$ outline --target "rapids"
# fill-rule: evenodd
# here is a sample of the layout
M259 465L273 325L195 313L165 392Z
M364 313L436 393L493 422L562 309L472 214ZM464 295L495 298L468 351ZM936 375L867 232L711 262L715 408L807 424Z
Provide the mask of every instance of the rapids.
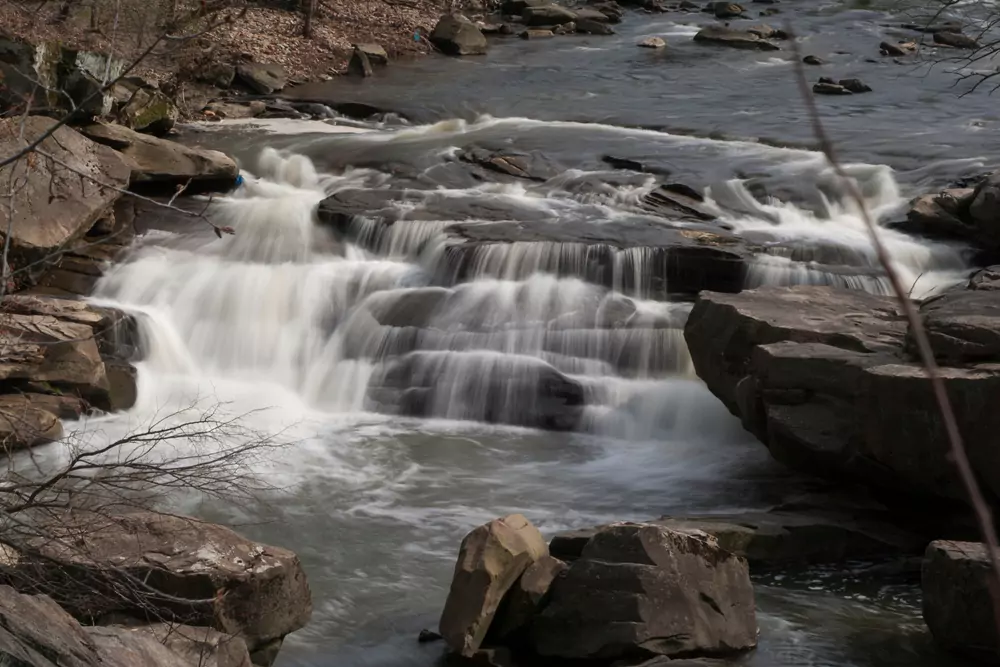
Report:
M660 234L703 234L706 225L673 218L642 203L664 178L612 169L601 156L622 156L671 171L669 179L697 186L734 240L753 244L739 286L826 284L886 293L858 212L815 150L795 105L787 58L691 47L689 40L702 16L635 16L619 26L619 36L498 44L489 58L395 64L376 82L330 84L302 95L400 102L411 120L234 123L188 128L188 140L229 151L242 160L246 185L211 202L207 215L237 232L218 239L198 221L151 222L127 258L107 272L92 298L127 309L140 321L146 356L139 365L139 401L130 413L91 420L88 425L109 436L165 415L175 420L211 403L290 444L277 458L259 462L260 472L279 489L262 507L237 507L192 497L178 499L182 510L240 524L243 531L300 553L314 589L314 622L287 640L277 664L284 667L427 667L439 662L440 646L415 644L418 629L436 625L459 540L473 525L509 511L522 511L546 533L604 521L765 507L815 485L780 468L694 377L682 333L692 297L664 275ZM795 14L810 33L803 48L836 59L844 74L863 73L877 93L826 109L834 136L848 142L849 171L863 192L898 268L921 297L961 280L973 266L969 248L914 238L892 228L911 196L996 164L979 137L999 120L980 97L954 98L945 73L903 79L906 68L864 62L890 14L827 2ZM911 582L870 578L858 563L846 571L813 570L758 581L761 647L739 663L759 667L943 667L951 663L932 649L920 619L918 593ZM533 181L482 173L460 158L470 146L543 154L560 165L555 176ZM633 43L648 34L665 34L672 45L664 63L634 52ZM333 222L320 204L331 195L354 210ZM785 102L776 106L758 93L766 86Z

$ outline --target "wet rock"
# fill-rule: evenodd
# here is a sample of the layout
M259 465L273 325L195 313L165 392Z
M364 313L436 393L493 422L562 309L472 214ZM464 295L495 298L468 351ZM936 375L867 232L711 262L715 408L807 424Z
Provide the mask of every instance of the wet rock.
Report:
M823 476L852 478L886 495L886 501L906 502L903 498L964 498L964 491L949 461L948 440L924 372L907 351L907 329L892 298L830 288L762 288L735 296L701 293L684 330L696 371L713 393L768 447L775 458L793 467ZM993 363L967 363L940 368L972 461L988 494L1000 496L1000 459L987 442L1000 424L1000 417L984 407L1000 399L1000 372ZM988 308L983 302L969 303L963 295L952 304L943 298L930 301L923 308L936 329L934 347L942 358L973 354L994 339L992 310L986 310L975 331L961 308ZM996 295L989 291L975 291L974 295Z
M918 47L916 43L911 41L894 43L884 41L880 43L880 53L885 56L900 57L904 57L916 53Z
M271 95L284 89L288 83L288 76L283 66L279 64L271 64L247 62L238 64L236 68L236 74L239 80L253 91L263 95Z
M941 541L934 541L927 547L922 567L923 617L936 642L952 652L989 664L998 664L997 651L998 635L991 589L995 584L987 548L983 543Z
M213 59L199 67L191 74L196 81L209 84L224 90L230 88L234 83L236 76L236 67L230 63L222 62Z
M373 69L370 60L365 52L355 47L348 65L348 75L358 77L369 77L373 75Z
M105 124L91 124L80 129L87 138L115 149L131 169L131 185L136 186L173 186L190 184L188 191L219 189L230 189L234 184L239 171L234 161L222 152L184 146L177 143L141 134L119 125Z
M517 152L508 150L496 151L474 147L465 150L459 154L459 160L481 166L490 171L521 179L533 180L542 182L560 174L563 170L561 166L553 162L540 153ZM545 32L543 31L527 31L531 32Z
M973 290L1000 290L1000 266L991 266L976 272L969 280L968 289Z
M705 11L710 11L715 17L720 19L739 18L744 14L745 10L741 5L735 3L725 2L710 2Z
M47 594L76 617L86 619L120 615L144 618L151 613L162 619L195 626L205 626L241 638L251 652L304 626L312 612L308 585L297 556L283 549L254 543L223 527L183 517L146 512L137 512L115 517L91 517L59 522L73 539L41 545L41 558L22 557L11 573L18 588ZM110 564L173 598L192 600L190 604L143 594L133 586L123 583Z
M527 40L544 39L554 37L555 33L551 30L529 29L520 33L520 38Z
M817 56L813 55L808 55L802 58L803 63L808 65L815 66L820 66L825 64L825 61Z
M746 559L753 567L781 567L793 564L836 562L893 555L921 553L926 543L925 538L897 527L893 517L883 510L849 511L834 507L826 508L822 504L801 509L795 508L688 517L662 517L649 523L685 533L711 535L721 548ZM589 542L603 527L557 533L550 542L550 551L555 557L577 560Z
M488 636L490 642L500 642L527 628L532 620L548 601L548 593L554 581L566 571L568 566L563 561L546 554L538 559L528 567L509 591L490 629Z
M478 527L463 539L450 590L440 622L440 631L451 651L469 657L479 650L503 598L528 567L549 553L547 546L539 531L522 515L514 514Z
M443 636L438 633L427 629L422 629L418 636L418 643L429 643L438 641L443 640Z
M991 290L951 291L921 306L920 312L936 358L944 364L959 364L994 361L1000 357L1000 298Z
M933 33L933 39L934 43L954 48L973 50L981 48L980 43L974 38L955 31L944 30L942 31L937 31Z
M754 34L763 39L788 39L789 35L785 31L778 29L766 24L761 23L746 28L747 32Z
M502 14L510 16L521 16L524 10L530 7L535 7L544 6L550 4L552 0L505 0L501 6L501 10Z
M813 85L812 90L814 94L821 95L849 95L853 94L851 90L839 84L822 81Z
M556 4L551 4L524 8L521 15L522 19L527 26L554 26L574 22L577 16L576 13L561 6Z
M873 89L859 79L853 78L851 79L842 79L838 82L840 86L851 92L856 94L860 93L871 92Z
M981 245L990 249L1000 248L1000 170L989 175L977 185L969 203L968 218L974 226L976 231L976 237Z
M780 50L779 46L745 30L740 30L720 25L712 25L704 28L697 33L693 39L697 42L713 44L748 50L773 51Z
M678 532L653 524L616 524L600 530L584 547L581 558L572 563L565 575L556 579L550 590L550 601L532 625L532 645L537 654L554 658L615 660L626 657L724 655L755 647L757 631L753 595L746 561L720 548L713 537Z
M172 99L158 89L146 86L136 87L129 98L121 107L118 113L119 118L123 124L137 131L152 134L156 136L163 136L171 130L179 117L179 110Z
M123 190L129 183L129 167L119 154L86 138L70 128L63 126L42 142L41 148L68 167L46 160L22 160L0 169L0 179L9 182L13 179L23 184L0 215L0 239L10 228L10 247L8 260L13 270L20 271L16 278L18 287L27 287L35 283L52 263L61 257L61 252L86 234L97 221L109 214L112 206L122 194L111 189L98 186L89 177ZM56 121L44 117L33 116L23 119L23 140L21 118L0 120L0 154L13 155L52 128ZM6 219L11 208L15 214L12 221ZM30 264L33 268L21 271Z
M454 56L475 55L485 54L488 46L486 38L475 24L460 14L446 14L439 19L430 37L431 42L445 54Z
M614 0L604 0L599 2L592 2L588 5L590 9L596 10L605 16L609 23L619 23L624 17L624 9L619 3Z
M585 34L600 35L612 35L616 33L611 26L604 22L600 22L589 19L580 19L576 21L576 32Z
M969 219L969 210L975 191L969 187L962 189L949 189L937 194L924 195L912 201L907 216L907 221L902 227L909 231L936 237L967 240L974 236L975 230Z
M659 37L648 37L639 42L637 46L644 48L657 49L661 49L666 47L666 41Z
M372 43L353 44L353 48L363 53L371 64L383 66L388 65L389 58L385 48L378 44Z
M576 22L570 22L557 25L552 28L553 35L564 35L575 34L577 31L577 26Z

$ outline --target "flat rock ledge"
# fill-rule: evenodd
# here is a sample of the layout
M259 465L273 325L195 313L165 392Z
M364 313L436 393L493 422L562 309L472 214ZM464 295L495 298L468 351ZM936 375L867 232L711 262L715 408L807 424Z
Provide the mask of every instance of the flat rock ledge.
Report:
M697 374L751 433L757 436L777 459L790 466L816 475L860 482L885 499L963 499L965 494L950 462L946 434L924 372L911 351L910 334L893 298L827 287L762 288L737 294L701 293L686 325L685 336ZM992 408L1000 402L1000 294L994 289L995 268L975 275L966 288L953 290L922 304L920 309L974 467L991 501L1000 498L1000 453L994 445L1000 422L1000 412Z

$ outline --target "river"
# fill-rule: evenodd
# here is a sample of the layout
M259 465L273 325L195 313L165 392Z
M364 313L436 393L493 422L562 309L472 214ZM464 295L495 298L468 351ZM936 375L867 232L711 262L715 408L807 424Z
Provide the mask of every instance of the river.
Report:
M656 255L639 240L664 221L640 205L658 177L612 169L601 156L632 159L705 192L730 232L783 250L760 255L746 274L746 284L831 283L883 293L857 209L842 197L817 151L798 95L789 50L761 54L692 43L705 14L628 14L615 36L495 41L488 57L397 62L371 80L331 82L294 91L302 98L365 102L406 115L378 123L275 122L190 128L186 140L231 151L245 167L247 185L213 203L208 213L237 233L217 240L206 226L169 227L145 233L132 256L102 279L95 298L122 306L140 317L148 355L139 366L139 402L130 413L93 421L111 435L169 413L180 419L212 404L289 444L257 467L275 489L252 508L186 497L182 509L240 525L244 534L297 551L309 575L315 608L311 625L286 640L279 667L426 667L442 660L440 644L417 645L418 630L437 626L459 541L473 526L507 512L524 512L545 534L615 520L764 508L817 486L780 468L693 375L680 331L689 303L647 280ZM829 61L808 76L861 77L875 92L818 100L825 122L872 208L884 222L899 219L907 198L997 165L1000 110L984 90L961 97L955 74L925 61L901 64L878 55L878 42L910 33L890 27L906 20L894 5L787 0L773 21L791 20L804 52ZM933 649L919 615L919 592L911 581L866 576L861 565L771 576L757 582L761 647L735 663L757 667L946 667L952 663ZM887 228L883 231L898 266L920 295L931 293L965 276L972 260L965 248L910 237ZM545 181L477 177L458 157L469 146L533 153L557 171ZM334 235L314 218L320 200L338 191L383 212L395 225L369 214ZM486 241L449 238L446 226L485 220ZM595 245L611 233L615 240L600 246L612 268L603 283L589 273ZM505 224L534 241L514 243L488 236ZM638 49L634 43L653 34L669 41L663 53ZM548 405L556 391L579 398L570 412Z

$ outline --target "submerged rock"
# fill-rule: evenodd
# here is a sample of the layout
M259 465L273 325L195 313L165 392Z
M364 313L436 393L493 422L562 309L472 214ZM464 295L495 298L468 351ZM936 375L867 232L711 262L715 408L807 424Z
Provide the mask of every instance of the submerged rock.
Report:
M993 571L986 545L981 543L944 541L935 541L927 547L922 569L923 617L936 642L946 649L987 664L997 664L1000 660L997 655L998 633L995 617L995 586Z
M720 548L713 537L679 532L653 524L616 524L600 530L584 547L581 558L572 563L565 575L556 579L550 590L550 601L532 625L532 647L539 655L565 659L610 660L660 655L671 656L726 655L756 646L757 629L752 586L746 561Z
M548 555L547 545L538 530L522 515L514 514L491 522L477 528L467 535L462 542L449 593L440 622L440 631L450 650L466 657L472 657L480 648L503 598L530 565Z
M476 24L460 14L446 14L439 19L430 37L430 41L445 54L456 56L485 54L488 46L486 38Z
M234 186L238 170L236 163L228 156L218 151L188 147L178 143L141 134L119 125L107 124L92 124L82 128L81 132L90 139L115 149L131 169L131 183L135 186L173 186L190 184L189 191L201 191L213 189L229 189Z
M695 35L694 40L699 42L719 45L742 49L766 51L773 51L780 50L779 46L749 31L736 29L721 25L712 25L704 28Z

